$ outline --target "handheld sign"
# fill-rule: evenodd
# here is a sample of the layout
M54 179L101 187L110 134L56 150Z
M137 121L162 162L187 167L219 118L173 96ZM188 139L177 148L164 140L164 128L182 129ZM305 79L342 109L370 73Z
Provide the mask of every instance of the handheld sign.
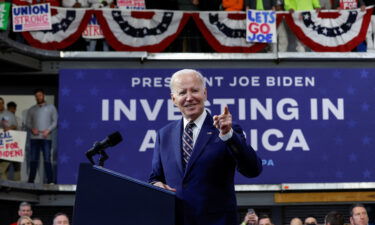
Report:
M0 2L0 30L6 30L8 25L9 18L9 14L10 4L9 2Z
M357 0L340 0L340 8L343 9L356 9L357 7Z
M22 162L24 161L25 151L26 136L26 132L22 131L15 131L13 130L5 131L2 129L0 129L0 159L2 159L10 161Z
M276 24L276 11L267 11L251 10L247 10L246 31L246 41L249 42L272 43L277 43Z
M142 10L146 8L145 5L145 0L117 0L117 6L122 9L140 10Z
M51 13L50 3L44 3L46 4L26 5L22 6L18 6L14 5L12 8L13 16L13 31L16 32L30 31L41 30L52 30Z
M86 28L82 34L82 37L88 39L100 39L104 38L102 29L101 28L95 16L93 15L88 24Z

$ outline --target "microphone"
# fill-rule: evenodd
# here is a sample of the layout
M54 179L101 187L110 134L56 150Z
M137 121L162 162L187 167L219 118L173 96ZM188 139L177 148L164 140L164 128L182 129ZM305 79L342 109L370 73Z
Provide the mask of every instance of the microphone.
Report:
M102 159L101 157L100 161L102 165L104 162L108 157L106 153L104 151L106 148L115 146L123 140L121 134L117 131L111 134L100 142L95 142L92 148L85 153L87 155L86 156L93 165L95 164L92 157L97 154L101 154L102 155Z

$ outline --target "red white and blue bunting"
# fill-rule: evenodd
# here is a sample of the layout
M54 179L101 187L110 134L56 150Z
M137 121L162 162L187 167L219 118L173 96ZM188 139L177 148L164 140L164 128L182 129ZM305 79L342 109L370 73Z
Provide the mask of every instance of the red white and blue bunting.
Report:
M22 32L29 45L43 49L56 50L68 47L77 41L86 27L92 15L95 14L102 29L106 40L116 51L136 51L161 52L173 42L192 16L202 34L216 52L258 52L264 48L267 44L247 43L245 39L246 31L246 14L242 12L195 12L150 10L140 11L135 11L112 9L99 9L99 10L52 7L57 12L52 17L53 29L48 31L42 31ZM338 51L343 52L350 51L365 39L371 16L372 8L368 8L363 12L359 10L347 10L323 12L318 13L314 11L298 11L291 14L283 13L277 15L278 23L284 18L291 29L299 40L314 51L322 52L327 51Z
M86 27L90 19L93 12L92 10L78 9L72 9L56 7L50 7L58 12L52 16L52 30L44 31L39 31L23 32L24 37L30 45L38 48L50 50L62 49L68 47L76 42L79 38Z
M169 46L182 30L191 15L180 11L132 11L118 10L104 9L95 13L103 30L107 42L116 50L121 51L137 51L158 52L162 51Z
M246 42L246 13L236 12L238 13L230 13L223 11L219 12L206 12L194 13L193 17L199 29L208 42L215 51L220 52L244 52L248 53L253 52L257 52L261 50L267 46L267 44L257 43L252 43Z
M353 50L358 45L365 40L373 8L366 8L366 11L361 11L360 9L323 12L318 13L314 11L297 11L291 14L284 15L288 25L299 40L314 51L319 52L345 52Z

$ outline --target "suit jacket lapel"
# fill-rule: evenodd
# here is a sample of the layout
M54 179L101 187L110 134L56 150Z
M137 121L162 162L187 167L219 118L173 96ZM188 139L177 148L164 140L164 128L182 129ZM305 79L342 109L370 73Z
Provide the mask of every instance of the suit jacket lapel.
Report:
M182 150L181 145L182 133L183 120L179 120L176 124L176 126L171 135L172 141L173 142L172 146L177 146L173 148L173 153L176 160L178 169L182 177L183 175L182 156Z
M210 114L207 114L207 116L204 122L200 131L196 142L194 146L193 152L190 159L189 160L187 167L185 171L185 177L187 173L191 169L193 165L202 153L205 147L212 137L214 136L216 128L213 125L213 120Z

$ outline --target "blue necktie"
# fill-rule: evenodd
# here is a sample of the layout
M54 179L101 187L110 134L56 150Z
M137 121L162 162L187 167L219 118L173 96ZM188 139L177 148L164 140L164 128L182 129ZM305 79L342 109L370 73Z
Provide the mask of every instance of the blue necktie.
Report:
M192 122L189 122L186 126L183 133L182 140L183 160L183 165L185 169L187 165L193 151L193 127L196 125Z

